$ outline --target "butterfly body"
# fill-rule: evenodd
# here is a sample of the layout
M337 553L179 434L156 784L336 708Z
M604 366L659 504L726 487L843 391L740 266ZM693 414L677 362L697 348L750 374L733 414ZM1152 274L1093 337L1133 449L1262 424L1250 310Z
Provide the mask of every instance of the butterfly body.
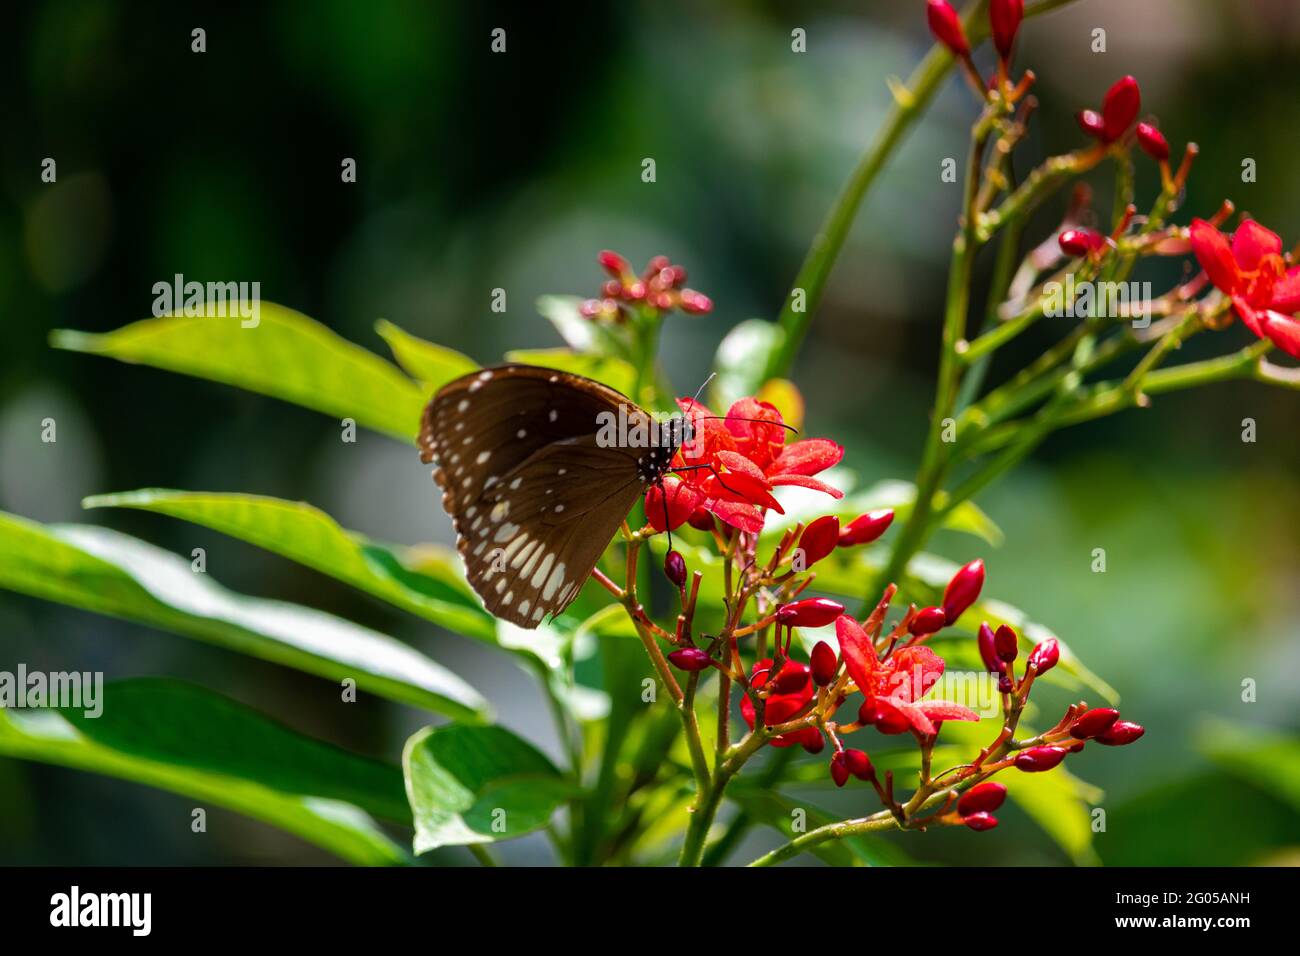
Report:
M421 460L435 465L434 479L443 490L442 502L453 521L468 580L491 613L528 629L538 626L545 617L557 615L576 598L603 551L648 485L661 482L692 427L679 416L662 425L623 394L590 379L553 369L522 365L508 365L475 372L444 385L425 408L419 438Z

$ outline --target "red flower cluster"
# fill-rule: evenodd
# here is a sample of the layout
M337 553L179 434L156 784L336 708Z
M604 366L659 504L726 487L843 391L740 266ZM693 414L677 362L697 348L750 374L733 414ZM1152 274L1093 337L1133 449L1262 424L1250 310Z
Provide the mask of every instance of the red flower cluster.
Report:
M611 277L602 286L601 297L583 301L579 312L585 317L593 319L602 318L621 321L626 318L625 309L635 305L644 305L662 311L678 308L690 314L706 314L712 310L713 305L709 297L684 286L686 271L682 266L674 264L665 256L654 256L638 277L627 260L615 252L604 250L598 255L598 262Z
M706 524L710 514L745 532L760 533L767 508L784 513L771 491L778 486L801 486L841 498L842 492L812 477L842 460L844 449L839 443L820 438L800 440L787 445L783 417L773 404L746 397L733 404L725 417L715 416L704 406L688 397L677 402L692 424L695 437L678 452L673 465L680 473L666 476L662 490L654 485L646 493L645 507L648 520L656 531L673 530L689 519Z
M1229 241L1213 224L1201 219L1194 219L1190 228L1191 245L1195 256L1213 284L1231 299L1235 312L1256 336L1268 339L1289 355L1300 359L1300 324L1292 315L1300 309L1300 265L1288 267L1282 252L1282 243L1279 235L1251 220L1244 221Z

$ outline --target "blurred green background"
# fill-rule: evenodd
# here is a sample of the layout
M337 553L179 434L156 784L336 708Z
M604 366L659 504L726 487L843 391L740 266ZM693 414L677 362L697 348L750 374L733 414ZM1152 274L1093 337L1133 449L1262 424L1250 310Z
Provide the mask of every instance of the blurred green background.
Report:
M504 6L468 2L278 3L244 7L60 0L15 10L0 40L7 128L0 168L0 508L39 520L106 522L181 553L204 546L213 578L237 590L325 608L416 644L491 696L504 724L559 754L541 695L511 662L216 532L141 513L81 511L82 495L150 486L254 492L315 503L348 527L397 542L450 539L430 481L411 448L372 434L344 446L335 423L301 409L207 382L47 348L51 328L107 331L148 315L158 280L260 281L263 298L291 306L381 353L372 323L381 317L489 363L506 349L560 344L532 304L540 293L594 294L599 248L616 248L637 263L665 252L717 303L709 318L670 320L662 355L678 390L694 391L725 331L746 317L774 318L815 228L890 103L885 77L907 74L929 45L922 1L641 3ZM1053 626L1122 694L1125 714L1148 727L1137 747L1081 755L1071 768L1106 792L1097 852L1106 864L1258 863L1300 860L1300 773L1294 744L1300 689L1297 394L1245 383L1159 398L1151 408L1063 432L980 502L1008 534L1000 550L985 549L991 591ZM1180 222L1230 198L1294 243L1300 236L1300 180L1295 175L1300 7L1289 0L1084 0L1025 26L1018 63L1036 70L1041 107L1016 169L1082 143L1072 116L1130 71L1176 151L1192 138L1202 146ZM963 156L973 104L955 77L876 186L845 250L794 375L809 402L808 430L842 440L861 480L912 476L925 429L957 188L939 183L940 159ZM104 670L107 679L152 673L197 680L316 735L394 760L423 715L374 700L343 708L331 683L136 626L0 592L0 668ZM112 779L0 760L0 863L330 863L294 838L218 809L203 836L190 833L187 800ZM914 859L958 863L1064 863L1066 857L1016 809L994 835L946 832L897 838ZM1046 321L993 367L1015 368L1061 332ZM1185 348L1192 357L1238 349L1249 336L1239 325ZM549 848L539 836L501 846L508 862L545 863ZM941 535L932 547L962 562L982 553L975 539ZM1140 206L1154 198L1156 170L1139 156ZM865 812L861 791L836 796L844 813ZM39 442L40 419L58 420L58 444ZM489 53L489 31L507 29L507 55ZM1058 221L1061 201L1045 210L1035 242ZM357 159L358 183L340 183L342 158ZM39 181L43 158L57 159L57 185ZM207 53L190 53L192 28L207 30ZM1241 183L1242 158L1257 160L1258 182ZM807 30L807 54L790 52L793 28ZM508 312L488 310L495 287L507 289ZM657 183L640 181L642 158L656 159ZM1264 728L1291 736L1261 753ZM1241 442L1242 419L1256 419L1258 441ZM1093 29L1106 30L1107 52L1090 52ZM1089 570L1097 547L1107 551L1107 573ZM1258 682L1258 701L1242 702L1244 678Z

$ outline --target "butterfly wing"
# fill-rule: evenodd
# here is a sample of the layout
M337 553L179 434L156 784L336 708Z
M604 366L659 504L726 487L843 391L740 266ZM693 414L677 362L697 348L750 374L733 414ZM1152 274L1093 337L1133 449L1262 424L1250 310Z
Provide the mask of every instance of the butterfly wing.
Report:
M420 435L421 458L436 463L434 478L443 489L443 505L452 517L470 583L491 613L524 627L536 627L545 616L560 613L577 595L599 557L643 489L635 450L597 444L601 413L625 414L630 421L649 421L649 416L618 392L579 376L531 366L507 366L473 373L446 385L427 406Z

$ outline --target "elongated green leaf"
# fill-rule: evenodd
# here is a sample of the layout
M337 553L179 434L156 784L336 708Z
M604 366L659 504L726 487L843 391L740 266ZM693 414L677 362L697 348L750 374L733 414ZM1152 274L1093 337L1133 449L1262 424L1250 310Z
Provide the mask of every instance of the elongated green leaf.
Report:
M390 699L422 707L462 720L483 720L489 709L484 699L460 678L407 645L382 634L322 612L283 602L246 597L226 590L178 556L109 529L78 525L44 526L0 512L0 587L152 626L336 680L354 678L360 688Z
M284 556L340 580L453 631L489 641L495 638L495 622L463 582L455 578L453 559L447 561L448 572L439 578L404 567L393 552L341 527L325 513L305 503L240 493L191 492L162 489L144 489L125 493L93 496L82 501L85 508L118 507L156 512L208 527ZM423 562L427 568L432 559L426 555Z
M1198 748L1227 772L1256 786L1284 801L1300 813L1300 740L1271 728L1243 723L1216 720L1207 722L1197 730L1196 739Z
M568 349L541 349L537 350L517 350L506 353L506 361L552 368L593 379L609 386L628 396L635 388L636 372L632 365L620 358L589 353L576 352Z
M417 435L424 398L422 388L387 361L338 336L325 326L283 306L262 301L257 326L245 329L238 317L196 316L168 316L143 320L103 335L56 329L50 338L54 347L97 354L217 381L288 401L339 418L353 418L358 424L410 442Z
M426 395L430 395L449 382L479 368L478 363L463 354L412 335L390 322L382 320L376 324L376 331L388 344L398 364L409 374L423 384Z
M399 769L302 735L238 703L194 685L163 679L137 679L107 684L103 689L100 717L89 717L77 710L0 710L0 754L110 775L189 796L205 804L223 806L277 826L354 863L372 865L410 863L410 856L378 828L370 814L409 824Z
M546 825L556 807L574 790L547 757L503 727L453 725L420 730L408 740L403 757L407 793L415 823L414 849L418 855L441 846L486 843L516 838Z

